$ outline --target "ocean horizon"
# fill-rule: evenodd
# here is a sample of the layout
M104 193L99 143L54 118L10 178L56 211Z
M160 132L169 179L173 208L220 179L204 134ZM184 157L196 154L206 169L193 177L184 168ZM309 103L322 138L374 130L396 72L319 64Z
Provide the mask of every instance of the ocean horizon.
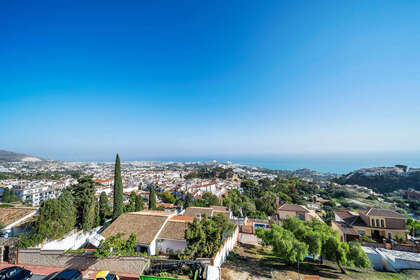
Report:
M413 152L411 153L392 153L370 154L321 155L284 155L244 156L212 155L204 156L169 156L165 157L141 156L128 156L124 153L120 153L121 161L147 161L170 162L205 162L216 161L222 163L231 162L235 164L239 164L275 170L290 170L292 171L305 168L324 173L346 174L357 169L375 167L394 166L399 164L406 165L413 168L420 168L420 152ZM73 159L69 161L113 161L115 158L106 158L108 159L84 160Z

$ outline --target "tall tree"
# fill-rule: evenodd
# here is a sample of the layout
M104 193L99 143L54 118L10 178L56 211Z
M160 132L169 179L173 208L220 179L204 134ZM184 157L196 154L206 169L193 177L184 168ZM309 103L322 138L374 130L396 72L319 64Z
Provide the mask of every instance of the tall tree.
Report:
M0 237L3 237L5 233L4 234L3 230L5 226L0 222Z
M95 200L95 219L94 226L97 227L100 225L100 221L101 221L99 213L99 202L96 198Z
M156 209L156 195L155 191L153 187L150 187L149 196L149 210L153 210Z
M117 153L116 158L114 176L114 180L113 201L113 213L112 217L114 220L120 216L124 211L123 198L123 188L121 174L120 158L118 154Z
M183 206L184 208L185 209L191 206L193 202L193 197L191 193L187 193L186 197L185 198Z
M5 187L4 189L3 187L2 202L7 203L11 201L9 201L10 199L10 192L9 188Z
M212 206L216 206L220 205L220 201L219 201L218 197L210 192L205 192L202 197L202 198L205 202L207 207Z
M132 191L129 196L129 202L128 204L124 206L124 212L133 212L135 211L135 207L136 193L133 191Z
M108 198L105 192L101 192L99 202L99 212L100 224L103 225L110 215L110 207L108 203Z
M76 222L76 226L81 229L86 230L92 229L95 225L96 220L95 209L97 207L95 194L96 190L96 184L90 176L78 179L78 183L71 186L70 189L74 198L74 205L76 209L76 215L77 219Z
M72 194L65 189L58 199L51 199L44 201L39 209L39 216L37 222L36 222L34 231L42 237L41 241L44 239L48 239L52 240L61 238L67 233L74 228L76 221L76 217L73 198Z
M144 204L143 197L141 195L137 195L135 201L135 212L136 212L140 211L144 209Z

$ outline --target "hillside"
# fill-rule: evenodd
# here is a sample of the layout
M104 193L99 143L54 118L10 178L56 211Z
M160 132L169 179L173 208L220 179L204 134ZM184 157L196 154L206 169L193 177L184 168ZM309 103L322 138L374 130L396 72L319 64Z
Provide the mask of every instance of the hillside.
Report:
M3 150L0 150L0 162L4 161L9 162L18 162L22 161L25 162L25 161L29 162L40 161L44 160L44 159L37 157L31 156L29 155L16 153Z
M354 171L342 176L334 181L340 184L355 184L371 188L377 192L384 193L388 193L398 189L405 189L412 188L420 191L420 168L412 168L402 165L398 165L394 167L385 167L367 168Z

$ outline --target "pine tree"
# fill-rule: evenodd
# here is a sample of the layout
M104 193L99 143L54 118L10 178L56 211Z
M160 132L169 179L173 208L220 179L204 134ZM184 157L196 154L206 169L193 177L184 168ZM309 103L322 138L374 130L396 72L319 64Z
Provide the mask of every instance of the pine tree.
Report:
M124 207L123 202L123 188L121 174L120 159L118 153L116 156L115 168L114 177L114 184L113 197L114 201L113 208L113 215L112 217L114 220L120 216L123 212Z
M156 195L155 191L153 187L150 187L149 198L149 210L153 210L156 209Z
M140 211L144 209L144 205L143 198L141 195L137 195L135 201L135 212L136 212Z
M95 183L91 177L85 177L78 179L78 183L71 186L70 188L72 195L74 198L74 206L76 210L76 226L81 229L86 230L92 229L95 225L95 221L96 217L95 215L96 201L95 195L96 189Z

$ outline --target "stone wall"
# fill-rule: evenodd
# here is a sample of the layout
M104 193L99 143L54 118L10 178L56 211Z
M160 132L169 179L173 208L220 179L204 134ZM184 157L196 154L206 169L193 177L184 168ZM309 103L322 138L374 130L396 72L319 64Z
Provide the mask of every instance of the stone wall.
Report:
M149 259L144 257L109 257L100 260L89 254L67 254L63 251L57 250L23 249L25 250L19 250L18 255L18 264L34 265L41 266L72 268L80 270L84 270L88 269L95 270L109 270L116 273L122 273L139 274L149 265Z

